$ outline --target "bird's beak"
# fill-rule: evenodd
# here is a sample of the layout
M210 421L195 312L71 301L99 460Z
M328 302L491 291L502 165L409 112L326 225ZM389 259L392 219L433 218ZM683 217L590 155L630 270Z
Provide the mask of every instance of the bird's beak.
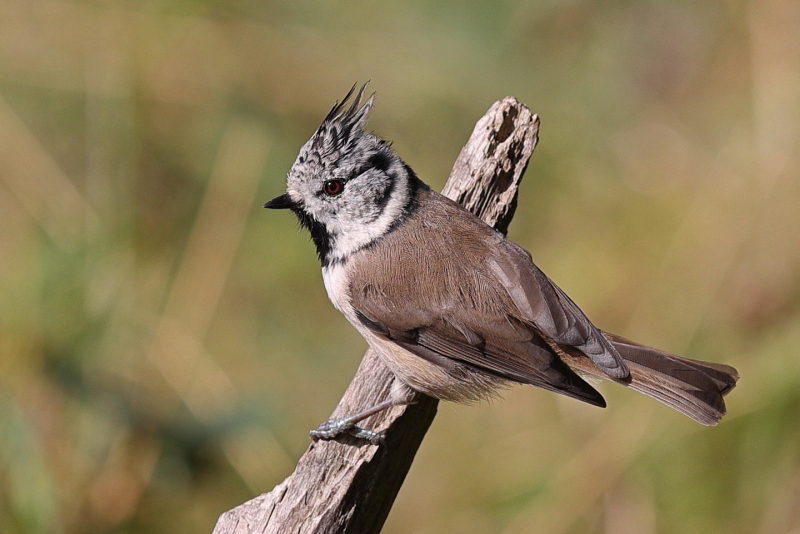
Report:
M284 193L284 194L274 198L269 201L263 205L264 208L273 209L289 209L297 207L297 203L291 199L288 193Z

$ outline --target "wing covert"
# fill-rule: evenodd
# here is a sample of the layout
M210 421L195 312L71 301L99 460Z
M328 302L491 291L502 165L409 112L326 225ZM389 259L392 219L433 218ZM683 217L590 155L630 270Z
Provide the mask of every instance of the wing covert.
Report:
M572 300L535 265L526 251L510 241L504 240L498 244L495 253L489 261L490 267L497 280L501 283L525 320L530 321L540 334L557 344L573 347L585 355L602 370L613 378L622 379L629 377L629 370L615 348L589 320Z

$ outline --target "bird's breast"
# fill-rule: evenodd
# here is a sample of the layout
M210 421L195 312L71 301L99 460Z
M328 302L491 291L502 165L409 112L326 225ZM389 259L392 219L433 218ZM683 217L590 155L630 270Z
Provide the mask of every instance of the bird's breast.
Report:
M324 285L329 298L335 308L345 315L350 320L348 313L350 311L349 284L349 276L345 264L339 263L334 264L322 268L322 273Z

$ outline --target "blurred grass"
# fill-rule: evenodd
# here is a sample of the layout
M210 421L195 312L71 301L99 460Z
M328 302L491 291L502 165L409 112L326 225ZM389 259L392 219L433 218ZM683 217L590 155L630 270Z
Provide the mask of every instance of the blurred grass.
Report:
M493 101L511 93L542 116L541 141L529 167L511 234L602 328L685 355L736 365L743 377L721 426L706 429L635 393L601 385L611 407L600 410L530 388L515 387L502 402L476 407L443 405L383 531L388 532L788 533L800 530L800 159L800 3L786 0L709 2L545 2L433 1L333 3L328 2L3 0L0 4L0 533L209 532L218 514L283 480L308 443L306 431L328 416L357 365L365 343L326 300L312 246L287 214L263 213L257 206L282 190L284 172L327 109L354 81L370 79L378 97L371 124L431 186L440 187L472 126Z

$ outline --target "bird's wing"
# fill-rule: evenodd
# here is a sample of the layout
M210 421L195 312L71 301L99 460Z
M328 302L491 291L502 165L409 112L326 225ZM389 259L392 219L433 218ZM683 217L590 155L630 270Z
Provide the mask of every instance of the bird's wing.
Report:
M390 291L386 294L373 284L356 281L351 288L351 304L359 321L374 333L390 340L416 355L444 368L452 368L456 362L500 378L537 386L599 406L605 406L605 401L599 393L570 369L527 325L515 318L480 309L472 299L480 284L475 278L464 277L457 291L448 292L445 302L421 291L400 299Z
M530 322L540 335L560 346L573 347L586 356L604 372L613 378L625 380L629 375L629 370L615 348L589 320L573 301L536 266L527 252L512 242L504 239L498 241L488 262L489 269L496 280L503 286L524 320Z
M348 295L360 321L374 332L435 363L446 366L449 361L459 361L501 377L563 393L597 405L604 405L602 397L570 369L556 353L560 346L574 347L612 377L626 379L628 370L617 352L571 300L534 265L526 252L448 199L426 191L425 206L404 222L403 231L392 231L352 261Z

